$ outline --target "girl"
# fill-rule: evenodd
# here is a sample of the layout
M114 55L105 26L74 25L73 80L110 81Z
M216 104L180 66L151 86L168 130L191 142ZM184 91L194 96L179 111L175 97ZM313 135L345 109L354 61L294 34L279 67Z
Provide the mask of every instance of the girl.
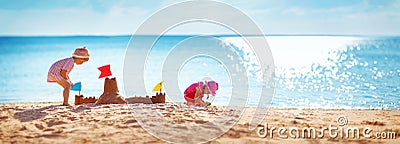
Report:
M218 83L212 80L210 81L205 81L207 80L191 84L184 92L184 97L188 106L199 106L204 107L208 106L202 99L204 94L212 94L214 97L218 88Z
M53 64L52 65L49 70L48 73L47 81L50 82L55 82L64 88L63 93L63 104L64 106L68 106L68 100L69 96L70 88L73 87L73 83L70 80L68 75L74 67L74 63L78 65L80 65L88 61L90 56L89 52L85 47L81 48L77 48L72 55L72 57L62 59L58 61Z

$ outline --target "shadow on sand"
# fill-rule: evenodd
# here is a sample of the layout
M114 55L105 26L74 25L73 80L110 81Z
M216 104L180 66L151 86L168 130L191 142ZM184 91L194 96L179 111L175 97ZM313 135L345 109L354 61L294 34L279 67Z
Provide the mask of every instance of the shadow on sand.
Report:
M52 105L48 106L36 109L31 109L20 112L16 112L14 115L14 118L20 120L22 122L27 122L43 118L47 115L47 113L42 111L44 111L50 109L52 109L58 107L64 107L61 105Z

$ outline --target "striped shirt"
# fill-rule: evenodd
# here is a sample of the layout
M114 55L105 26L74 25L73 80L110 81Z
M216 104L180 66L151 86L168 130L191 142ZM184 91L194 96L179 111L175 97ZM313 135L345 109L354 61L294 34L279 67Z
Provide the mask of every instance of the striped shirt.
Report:
M61 70L66 70L66 74L68 75L73 68L74 66L74 59L71 57L67 58L65 58L58 61L53 64L52 65L49 70L48 73L47 81L50 82L55 82L59 80L64 80L66 79L61 76Z

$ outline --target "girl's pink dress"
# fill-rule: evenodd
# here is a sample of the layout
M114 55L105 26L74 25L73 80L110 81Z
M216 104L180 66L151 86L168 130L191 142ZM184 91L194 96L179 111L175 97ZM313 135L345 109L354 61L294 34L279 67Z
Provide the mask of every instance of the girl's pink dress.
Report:
M198 82L196 83L191 84L187 89L186 87L186 90L184 92L184 97L186 101L190 102L194 102L194 99L196 91L196 87L199 87L201 93L202 89L200 88L203 87L203 83L202 82ZM200 95L200 99L201 98L204 96Z

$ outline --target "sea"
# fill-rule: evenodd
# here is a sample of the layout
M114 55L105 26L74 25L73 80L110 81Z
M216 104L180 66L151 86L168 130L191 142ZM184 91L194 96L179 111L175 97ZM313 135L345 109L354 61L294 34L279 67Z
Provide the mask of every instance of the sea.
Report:
M260 98L260 69L255 52L243 41L243 37L263 38L267 40L269 47L264 47L272 53L267 57L274 62L274 86L272 107L283 108L316 108L361 109L400 109L400 36L307 35L272 35L252 36L218 35L211 37L225 47L229 47L243 63L248 81L238 84L249 91L245 98L246 106L253 107L257 106ZM75 93L98 97L103 93L104 78L99 78L100 72L97 68L104 65L110 64L113 77L117 78L120 93L126 97L146 95L152 96L156 93L151 90L158 82L163 81L163 77L176 76L180 93L167 93L167 101L184 101L183 92L186 87L205 78L216 80L220 84L217 94L212 101L212 105L227 105L231 98L232 91L236 91L232 87L232 75L218 58L202 57L205 52L198 44L207 47L208 41L196 42L184 42L195 36L185 35L169 35L160 37L153 45L147 56L144 72L145 93L130 93L123 83L130 80L124 79L124 66L127 49L132 42L141 43L141 39L152 36L144 35L122 36L0 36L0 103L31 102L53 102L62 101L62 87L54 83L47 83L47 73L51 65L58 60L71 56L75 48L86 46L91 54L90 61L81 65L76 65L69 75L72 82L82 82L82 91L71 91L69 100L73 102ZM179 72L175 71L167 71L163 66L168 56L175 57L184 56L188 51L200 55L183 62L178 61L174 64L180 66ZM168 98L169 95L174 95L174 99ZM223 52L218 49L212 53ZM169 85L166 81L164 85Z

